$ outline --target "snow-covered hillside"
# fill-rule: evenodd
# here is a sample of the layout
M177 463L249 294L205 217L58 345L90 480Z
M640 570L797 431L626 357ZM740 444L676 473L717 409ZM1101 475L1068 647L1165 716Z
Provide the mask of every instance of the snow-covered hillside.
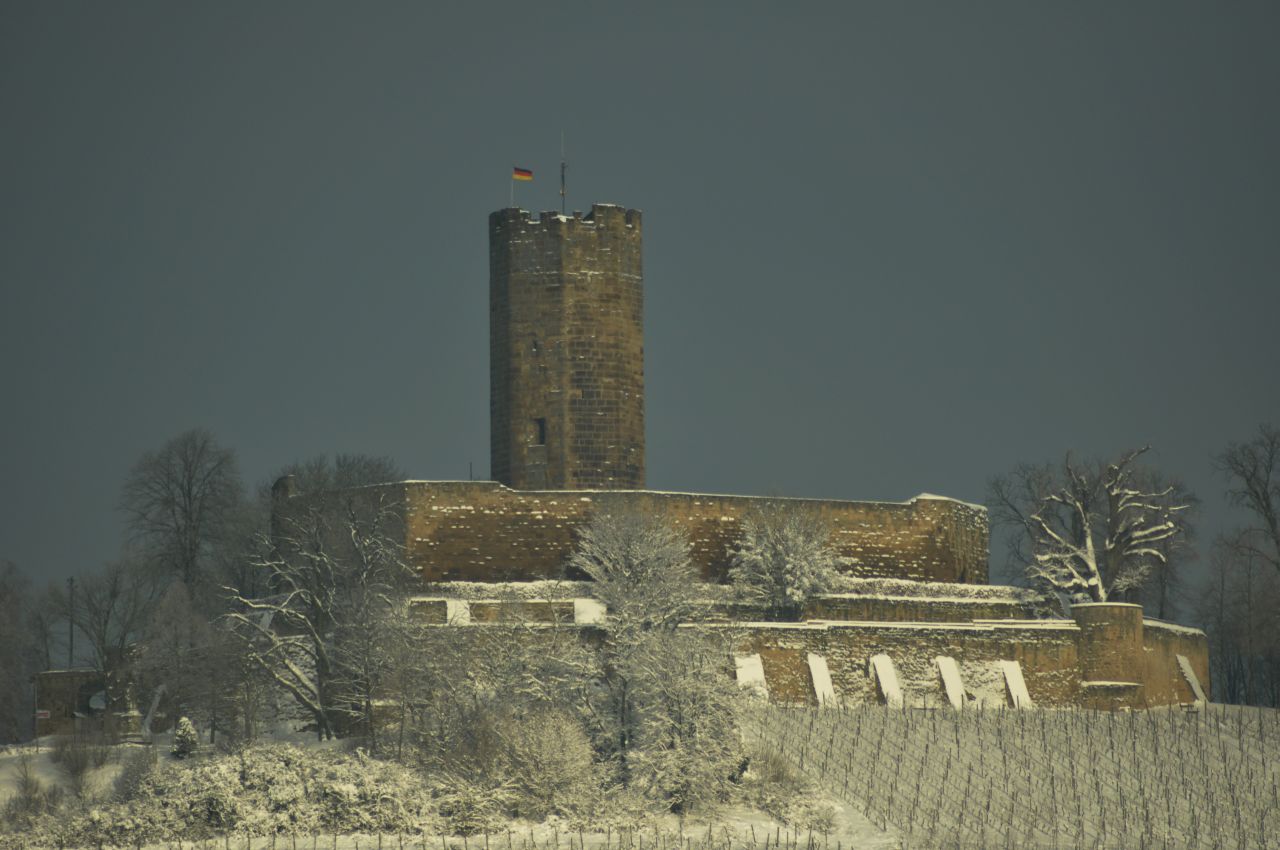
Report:
M794 709L763 705L753 718L751 735L882 826L899 828L908 847L1091 847L1280 848L1280 710L1214 705L1195 712L1173 709L1127 712L982 710Z

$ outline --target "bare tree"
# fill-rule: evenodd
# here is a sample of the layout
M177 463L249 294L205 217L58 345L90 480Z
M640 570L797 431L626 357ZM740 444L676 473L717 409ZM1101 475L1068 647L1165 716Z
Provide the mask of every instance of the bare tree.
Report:
M415 573L406 562L398 533L402 518L375 493L363 498L350 494L340 499L321 499L279 518L278 534L264 544L263 567L269 574L274 596L249 598L232 590L235 607L227 616L243 640L247 657L292 697L314 723L320 738L331 738L340 731L340 721L358 718L371 722L373 697L384 669L367 643L382 625L381 618L403 605L405 589Z
M258 556L259 541L271 533L271 517L274 505L273 488L278 483L288 480L288 495L318 498L326 492L333 501L341 501L343 490L373 484L401 480L405 476L390 458L356 454L319 455L305 461L288 464L266 482L259 485L255 496L227 514L223 542L213 551L213 568L219 579L218 585L235 588L240 595L252 599L269 593L269 575Z
M27 740L33 732L31 717L32 698L30 678L41 666L42 661L39 641L31 628L30 616L33 600L30 580L9 560L0 565L0 744Z
M1229 502L1248 511L1250 524L1225 534L1215 541L1210 574L1199 593L1197 613L1209 632L1215 691L1221 691L1223 701L1275 706L1280 705L1280 507L1280 430L1263 423L1252 440L1231 444L1214 459L1217 469L1227 477Z
M348 454L338 453L331 458L327 455L321 454L307 460L286 465L271 479L273 483L279 479L287 476L292 478L292 487L294 495L309 495L326 491L342 490L362 486L403 480L405 475L390 457L369 455L358 453ZM260 490L260 495L269 501L271 486L265 484Z
M187 716L212 733L219 731L232 731L240 713L233 709L239 696L236 675L242 665L229 655L227 643L230 635L210 621L194 603L186 587L179 581L174 581L160 596L149 614L135 648L133 665L143 710L148 712L152 704L164 709L169 717Z
M1025 577L1026 565L1033 561L1036 535L1036 527L1032 517L1050 494L1060 488L1058 468L1052 463L1038 464L1020 463L1009 473L994 477L988 482L988 495L986 501L993 530L1003 529L1006 548L1004 569L1007 579L1015 582Z
M69 636L68 631L69 627L65 615L62 590L57 582L49 582L42 593L33 598L27 620L31 634L37 645L41 669L51 669L60 658L71 648L67 646Z
M157 452L144 454L134 466L123 488L120 505L126 514L133 540L142 547L159 574L179 578L189 589L201 586L205 580L204 569L211 550L225 539L228 523L244 496L233 451L218 445L210 433L202 429L194 429L174 437Z
M1199 560L1197 548L1198 529L1195 519L1200 503L1200 499L1179 480L1168 480L1149 468L1138 468L1135 473L1139 488L1152 492L1172 488L1166 500L1168 504L1185 506L1184 510L1176 512L1173 518L1178 527L1178 534L1152 544L1161 550L1163 557L1150 560L1150 573L1144 585L1132 601L1141 601L1148 613L1160 619L1172 619L1178 615L1186 598L1184 583L1184 567Z
M1232 544L1243 551L1256 556L1280 572L1280 430L1266 423L1260 425L1256 436L1247 442L1230 444L1226 450L1215 458L1218 469L1226 475L1230 482L1228 497L1232 503L1249 511L1253 518L1253 524L1233 539Z
M1101 476L1095 479L1072 464L1069 456L1064 463L1066 484L1043 498L1037 510L1029 518L1036 547L1027 571L1032 580L1073 595L1086 595L1095 602L1107 601L1114 595L1141 588L1155 565L1168 561L1167 543L1182 531L1177 517L1189 506L1170 502L1173 485L1155 492L1139 489L1136 484L1134 460L1149 449L1145 448L1125 453L1117 462L1107 464Z
M729 578L740 595L751 601L765 606L777 616L796 617L809 596L829 590L837 577L837 554L830 542L831 532L826 522L807 506L795 503L773 502L754 511L743 519L741 534L729 550L730 560Z
M121 559L108 564L101 572L80 577L73 607L65 594L59 594L58 601L61 616L71 621L79 633L86 638L95 668L104 675L109 706L122 705L127 695L131 648L141 636L159 594L158 583L139 560L127 554Z
M1280 706L1280 575L1251 548L1239 546L1237 537L1219 539L1213 549L1209 575L1197 596L1196 613L1198 621L1205 626L1209 639L1215 698L1225 702L1273 706Z

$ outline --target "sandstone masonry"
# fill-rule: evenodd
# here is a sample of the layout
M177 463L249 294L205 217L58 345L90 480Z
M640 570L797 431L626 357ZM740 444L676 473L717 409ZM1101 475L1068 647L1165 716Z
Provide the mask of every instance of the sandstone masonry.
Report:
M519 490L641 488L645 484L643 330L643 284L640 211L597 203L586 216L545 213L536 221L524 210L504 209L490 215L490 369L491 473L496 480Z

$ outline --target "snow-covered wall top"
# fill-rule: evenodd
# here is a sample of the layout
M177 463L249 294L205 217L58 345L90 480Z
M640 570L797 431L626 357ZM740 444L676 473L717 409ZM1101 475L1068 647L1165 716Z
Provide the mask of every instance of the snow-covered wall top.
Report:
M404 517L407 549L427 581L523 581L561 577L578 527L597 511L636 511L664 515L690 536L693 558L706 580L721 581L726 573L728 547L738 538L742 518L771 500L761 497L634 491L516 491L494 482L402 482L352 490L350 496L395 503ZM983 508L948 499L916 498L906 502L859 502L807 499L803 503L830 524L845 574L862 578L885 578L986 585L989 524ZM278 502L277 511L299 510L307 506L306 496Z

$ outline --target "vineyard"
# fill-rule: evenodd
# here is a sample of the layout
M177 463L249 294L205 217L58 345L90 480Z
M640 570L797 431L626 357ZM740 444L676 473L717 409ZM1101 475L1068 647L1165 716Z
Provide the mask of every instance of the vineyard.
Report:
M806 709L761 705L753 715L749 732L765 750L774 750L826 789L862 810L880 828L896 827L908 848L1276 848L1280 845L1280 711L1217 705L1193 712L1176 709L1118 713L1077 710L893 710L877 707Z

